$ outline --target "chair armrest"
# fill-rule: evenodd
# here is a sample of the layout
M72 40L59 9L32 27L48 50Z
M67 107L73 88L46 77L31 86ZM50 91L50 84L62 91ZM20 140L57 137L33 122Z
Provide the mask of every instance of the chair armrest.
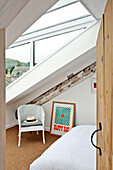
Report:
M19 128L21 128L21 119L19 109L19 107L17 111L18 117Z
M45 112L43 111L41 115L41 118L40 118L43 125L44 127L45 119Z

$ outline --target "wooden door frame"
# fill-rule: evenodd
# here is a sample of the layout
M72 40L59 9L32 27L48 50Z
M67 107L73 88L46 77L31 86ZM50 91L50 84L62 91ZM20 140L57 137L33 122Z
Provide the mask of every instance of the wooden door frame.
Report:
M100 121L102 124L102 131L98 132L97 135L97 143L98 147L100 147L102 151L102 156L99 156L97 150L97 155L96 159L97 161L96 169L99 170L113 170L112 159L113 161L113 155L112 157L113 149L113 122L113 94L113 0L108 0L108 1L105 8L104 14L102 20L98 38L97 41L97 129Z
M5 123L6 125L5 118L5 29L0 29L0 170L5 170L5 150L6 136Z

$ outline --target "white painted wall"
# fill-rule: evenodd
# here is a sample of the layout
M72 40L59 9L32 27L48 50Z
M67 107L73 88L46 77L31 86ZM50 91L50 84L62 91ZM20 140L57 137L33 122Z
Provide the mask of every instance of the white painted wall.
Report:
M15 118L15 111L16 109L15 104L12 104L8 105L7 103L6 108L6 129L14 126L17 124L17 120Z
M96 94L92 94L91 91L91 78L95 77L95 75L94 75L89 78L80 82L69 89L53 99L43 105L43 107L45 111L46 115L46 119L45 124L46 130L49 130L50 126L51 117L52 105L52 101L59 101L68 102L72 102L76 103L76 108L75 123L76 125L85 124L96 124ZM25 103L26 103L27 99L29 100L29 96L28 96L24 99L26 100L21 100L16 103L7 105L6 123L6 126L9 127L12 125L15 125L17 122L15 118L15 112L16 108L17 108L21 105Z
M44 104L43 107L45 111L46 115L46 120L45 125L47 128L47 130L50 126L51 115L52 107L52 101L71 102L72 102L76 103L76 108L75 121L75 125L87 124L91 124L92 125L96 124L96 94L92 94L91 91L91 78L96 77L94 76L91 77L77 84L61 94L50 101Z

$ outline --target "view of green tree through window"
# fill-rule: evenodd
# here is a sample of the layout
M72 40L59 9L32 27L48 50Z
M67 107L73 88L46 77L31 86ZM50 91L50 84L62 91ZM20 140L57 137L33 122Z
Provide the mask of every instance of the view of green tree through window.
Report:
M14 48L10 48L6 50L6 86L8 85L19 77L24 73L29 70L30 66L30 44L25 44L27 45L22 45Z

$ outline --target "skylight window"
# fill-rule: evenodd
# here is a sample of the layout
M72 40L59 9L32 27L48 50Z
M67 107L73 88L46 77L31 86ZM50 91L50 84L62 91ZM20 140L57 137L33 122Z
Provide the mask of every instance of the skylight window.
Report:
M62 46L63 45L64 47L67 42L71 42L69 41L74 37L75 37L82 32L83 32L83 30L80 30L72 32L66 34L58 35L60 36L55 36L51 38L46 39L38 41L35 41L35 63L39 64L45 60L49 57L54 53L58 51L59 51L59 50Z
M29 29L25 31L23 35L16 40L9 48L6 52L6 86L24 73L30 68L30 69L37 64L37 65L42 64L42 62L53 56L55 53L61 49L71 41L73 40L79 35L87 28L89 27L97 21L93 18L93 17L84 7L79 1L75 0L59 0L53 7L48 10L46 14L45 14L36 21ZM10 60L10 65L9 63Z
M47 13L44 15L29 28L24 34L26 34L32 32L36 30L45 28L46 27L51 27L49 26L60 24L73 19L78 18L85 16L89 16L90 14L83 6L80 2L76 2L76 3L69 5L65 7L49 13Z

